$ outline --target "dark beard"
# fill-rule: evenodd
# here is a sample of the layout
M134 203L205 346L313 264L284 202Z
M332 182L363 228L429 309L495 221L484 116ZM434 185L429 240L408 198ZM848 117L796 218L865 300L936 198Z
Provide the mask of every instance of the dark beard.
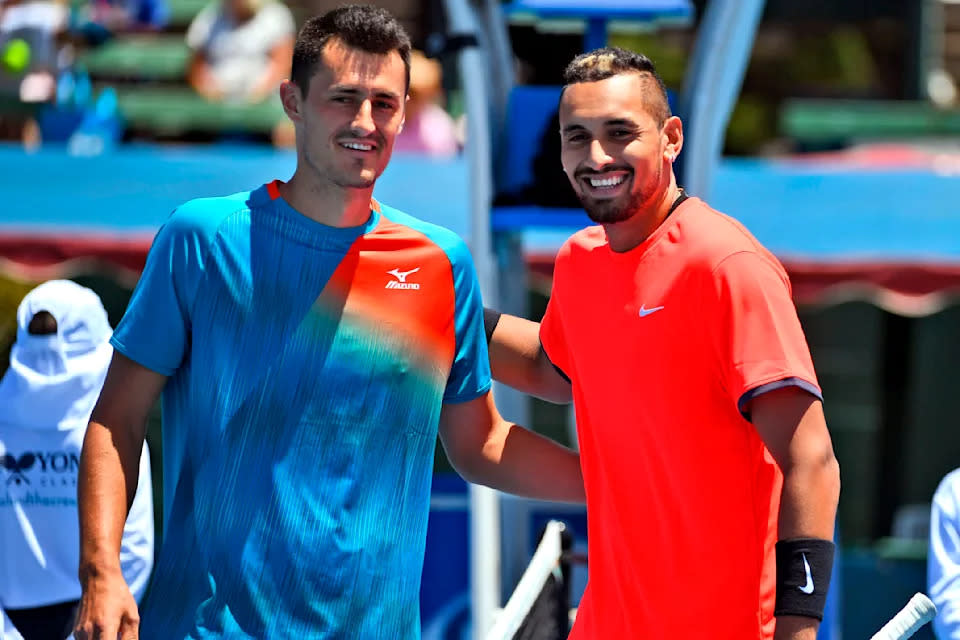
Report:
M658 171L655 180L645 193L642 189L630 194L627 198L593 200L588 197L578 195L582 205L589 218L594 222L600 224L613 224L628 220L648 202L649 202L656 192L657 186L661 182L662 171ZM636 179L636 175L631 175L631 179Z
M600 224L611 224L625 221L632 217L646 199L644 194L638 192L630 195L628 199L604 200L594 200L587 197L581 196L580 201L589 218L594 222Z

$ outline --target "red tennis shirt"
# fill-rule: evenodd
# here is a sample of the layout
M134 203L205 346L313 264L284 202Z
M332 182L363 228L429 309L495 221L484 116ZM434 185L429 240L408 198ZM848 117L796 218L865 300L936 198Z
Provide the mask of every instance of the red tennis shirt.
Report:
M568 240L557 255L552 295L539 334L546 354L572 381L580 450L587 497L589 577L571 637L578 640L706 638L740 640L772 638L774 629L775 547L782 474L742 409L759 393L793 384L821 397L784 268L740 223L690 197L641 245L623 254L611 251L602 227L583 229Z

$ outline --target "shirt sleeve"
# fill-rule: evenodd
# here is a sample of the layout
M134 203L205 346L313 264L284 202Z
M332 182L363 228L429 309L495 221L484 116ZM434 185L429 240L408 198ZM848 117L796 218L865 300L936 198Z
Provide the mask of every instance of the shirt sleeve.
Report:
M571 378L572 369L566 341L563 333L561 305L561 296L558 285L560 279L559 272L563 253L561 252L557 257L550 297L540 327L539 333L541 345L548 358L555 368L559 370L569 382Z
M267 5L262 10L265 16L263 37L265 42L269 47L273 47L287 38L294 36L296 27L292 14L288 7L280 2L276 2Z
M188 205L174 212L159 231L148 254L146 265L132 296L125 313L111 339L114 348L132 360L154 371L167 376L172 375L181 364L189 346L191 308L203 273L207 242L204 238L200 216L193 213Z
M450 252L455 288L455 321L456 347L454 360L443 398L444 403L457 403L469 401L486 393L492 386L489 358L483 323L483 303L479 284L473 261L465 245L460 241Z
M193 51L204 50L208 44L216 14L211 5L201 10L195 17L189 26L185 37L185 41L188 47Z
M958 504L960 473L954 471L943 480L934 495L931 508L929 550L927 562L927 581L929 594L938 610L934 623L934 629L937 637L943 640L960 640L960 510Z
M773 259L751 252L740 252L727 257L713 270L711 303L713 307L704 316L713 320L705 325L710 335L717 359L720 378L725 390L743 414L750 400L763 393L786 386L796 386L822 399L808 347L792 299L789 281L783 268Z

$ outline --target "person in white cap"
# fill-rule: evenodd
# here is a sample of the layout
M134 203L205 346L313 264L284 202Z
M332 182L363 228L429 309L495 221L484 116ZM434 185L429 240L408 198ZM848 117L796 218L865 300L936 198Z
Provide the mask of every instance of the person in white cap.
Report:
M81 448L88 421L102 386L114 350L108 341L113 333L101 301L93 291L70 281L54 280L34 288L18 307L16 340L11 351L9 369L0 381L0 614L0 640L63 639L70 635L81 592L79 577L79 535L77 505L77 476ZM141 454L138 487L123 533L121 560L125 579L138 602L146 588L153 562L154 530L149 458L145 443Z

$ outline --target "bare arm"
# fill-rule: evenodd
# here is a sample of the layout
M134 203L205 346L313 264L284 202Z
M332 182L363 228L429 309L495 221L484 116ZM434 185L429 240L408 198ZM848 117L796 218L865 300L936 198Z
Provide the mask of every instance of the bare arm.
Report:
M794 386L763 393L752 401L750 409L754 426L783 472L784 480L781 496L778 526L778 533L781 540L804 537L832 540L840 487L839 465L834 455L831 439L825 421L820 400ZM804 617L782 616L777 619L777 638L814 639L818 624L816 620Z
M75 636L80 640L87 638L115 637L118 629L135 633L139 621L136 606L123 578L119 560L124 524L137 487L141 453L144 441L147 415L166 382L166 377L143 367L115 351L102 391L86 433L81 458L78 483L78 501L81 539L79 575L83 592Z
M224 95L224 91L217 81L211 70L210 65L205 55L202 51L198 50L192 53L187 72L187 80L189 85L201 96L211 101L217 101L223 99Z
M489 347L491 368L494 379L518 390L548 401L560 404L570 403L572 399L571 384L555 368L542 348L539 336L540 324L512 315L502 314L493 332Z
M468 481L519 495L551 501L583 503L585 499L579 457L576 453L541 435L504 420L496 409L492 393L488 393L469 402L444 405L440 420L440 437L449 459L457 471Z

